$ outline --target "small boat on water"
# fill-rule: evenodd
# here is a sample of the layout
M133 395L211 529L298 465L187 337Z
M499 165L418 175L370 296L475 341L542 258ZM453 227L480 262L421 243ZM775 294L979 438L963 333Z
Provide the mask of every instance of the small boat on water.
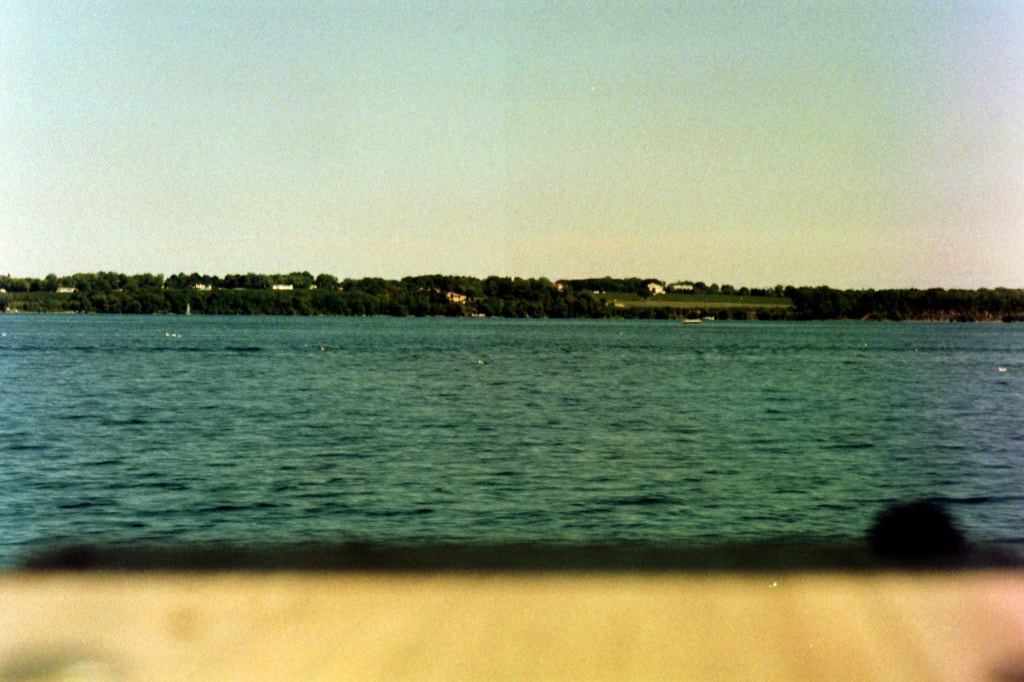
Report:
M682 320L683 324L701 324L702 320L698 318L686 318Z

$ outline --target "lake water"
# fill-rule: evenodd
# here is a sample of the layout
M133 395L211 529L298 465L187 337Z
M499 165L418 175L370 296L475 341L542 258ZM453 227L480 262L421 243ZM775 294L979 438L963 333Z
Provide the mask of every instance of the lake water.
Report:
M715 322L696 325L657 321L18 315L0 315L0 566L10 566L43 541L215 543L378 541L615 541L627 539L672 543L795 537L843 540L862 537L877 513L892 502L939 497L971 539L1024 547L1024 325Z

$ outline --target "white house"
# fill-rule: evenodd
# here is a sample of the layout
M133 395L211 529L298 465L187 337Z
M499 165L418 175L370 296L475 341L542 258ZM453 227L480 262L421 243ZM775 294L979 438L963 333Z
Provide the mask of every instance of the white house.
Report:
M647 284L648 290L653 294L665 294L665 287L657 282L651 282Z
M294 286L291 284L276 284L272 285L272 290L290 291L294 290Z
M198 290L208 291L212 290L212 285L199 283L195 284L191 287Z
M463 303L463 304L467 302L467 295L450 291L445 293L448 300L458 303Z
M676 283L671 285L668 287L670 291L689 292L693 292L693 286L689 284Z
M58 287L57 293L62 294L68 294L75 293L76 289L73 287Z

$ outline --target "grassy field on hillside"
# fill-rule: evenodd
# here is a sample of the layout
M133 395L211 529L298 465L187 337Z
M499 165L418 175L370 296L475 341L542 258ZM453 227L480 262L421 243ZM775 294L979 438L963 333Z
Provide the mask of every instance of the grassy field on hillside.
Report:
M636 294L618 293L608 293L600 296L611 304L623 307L663 307L706 310L739 308L748 309L770 308L775 309L791 308L793 304L790 299L782 297L743 296L720 294L669 294L655 295L642 300Z

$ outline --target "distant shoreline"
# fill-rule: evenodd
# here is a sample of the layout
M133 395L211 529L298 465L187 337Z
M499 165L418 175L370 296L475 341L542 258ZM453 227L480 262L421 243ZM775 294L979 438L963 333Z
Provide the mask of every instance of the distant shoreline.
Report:
M20 279L0 275L0 313L76 313L233 315L560 318L688 319L712 317L719 320L842 320L960 322L1024 322L1024 289L941 289L841 290L824 286L752 288L690 282L669 283L649 278L560 280L490 277L483 279L444 275L428 275L392 280L370 278L341 280L329 275L230 275L223 277L199 275L124 275L116 273L95 273L40 279Z
M582 320L590 319L621 320L642 320L683 321L696 320L695 318L669 317L623 317L557 318L521 318L501 316L472 315L460 316L428 315L390 315L386 314L356 315L313 314L305 315L263 313L194 313L187 315L180 313L144 313L86 312L69 310L57 311L30 311L10 309L0 312L0 316L37 316L41 315L92 316L156 316L177 317L184 316L207 317L301 317L346 318L353 317L396 318L394 317L433 319L445 318L452 319L495 319ZM792 317L762 320L755 317L745 318L733 318L717 319L702 322L710 324L718 322L825 322L860 323L941 324L1013 324L1022 320L988 319L960 319L916 318L892 319L870 318L855 319L851 318L802 318Z

